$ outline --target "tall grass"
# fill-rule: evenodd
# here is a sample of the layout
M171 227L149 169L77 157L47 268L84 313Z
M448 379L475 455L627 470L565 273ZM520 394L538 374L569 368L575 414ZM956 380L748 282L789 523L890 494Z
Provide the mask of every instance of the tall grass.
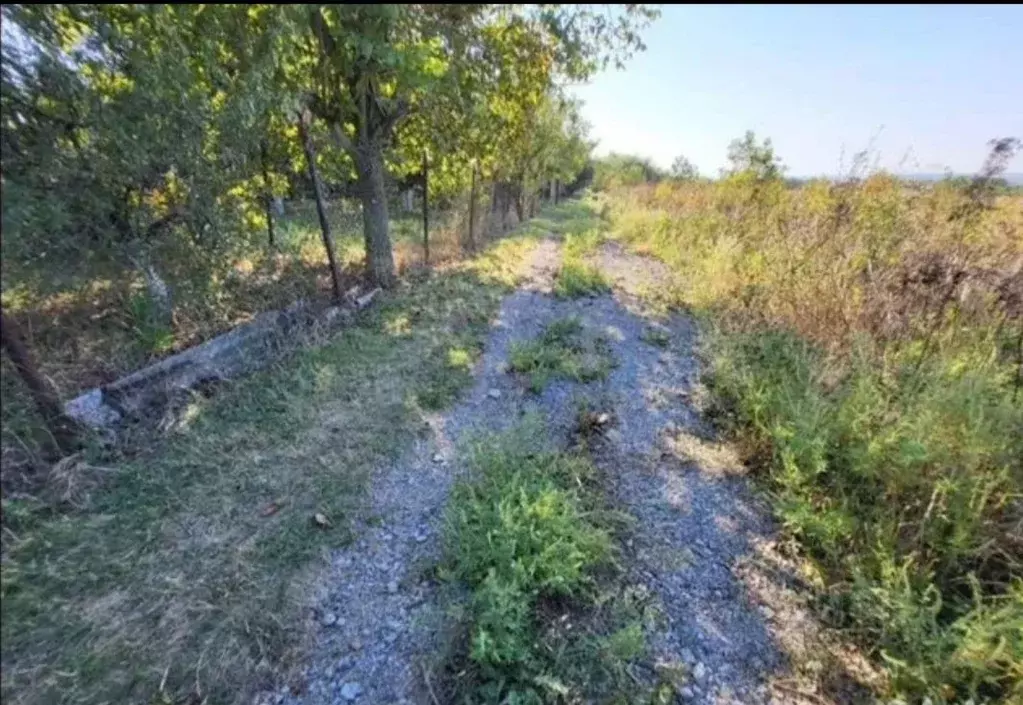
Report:
M616 237L667 262L679 276L673 299L705 317L712 386L751 463L763 471L784 528L816 568L826 612L870 649L890 673L890 695L937 702L1010 702L1023 695L1023 198L991 194L983 177L971 185L949 182L915 190L884 174L845 184L814 182L798 189L740 174L713 184L664 184L616 192L609 201Z

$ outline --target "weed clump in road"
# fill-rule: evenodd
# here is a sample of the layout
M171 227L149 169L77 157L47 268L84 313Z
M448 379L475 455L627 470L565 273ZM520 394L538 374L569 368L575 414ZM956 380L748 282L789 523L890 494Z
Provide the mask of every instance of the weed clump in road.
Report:
M559 379L586 382L602 379L609 373L614 363L609 343L605 338L587 333L579 319L574 317L557 320L548 325L540 337L532 341L513 345L510 355L510 370L526 377L530 391L540 393L552 379Z
M564 258L563 264L555 276L554 291L555 295L562 298L577 298L605 294L611 290L610 284L599 268L585 261L586 256L596 250L604 240L604 234L601 230L595 229L579 233L571 233L566 236L563 252Z
M446 686L452 701L491 702L555 702L596 695L633 701L639 688L626 668L645 652L643 599L632 591L608 584L616 555L612 529L594 489L596 468L582 455L547 451L537 446L544 433L535 416L506 435L481 439L469 451L470 478L455 488L447 516L445 577L470 588L463 626L466 645L448 655Z

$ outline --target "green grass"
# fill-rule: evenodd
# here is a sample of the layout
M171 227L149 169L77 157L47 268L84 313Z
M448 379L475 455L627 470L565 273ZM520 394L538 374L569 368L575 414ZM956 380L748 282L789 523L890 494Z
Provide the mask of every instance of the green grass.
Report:
M564 239L563 252L563 264L555 275L554 292L556 296L567 298L575 298L600 295L611 291L611 285L599 268L585 261L586 257L596 251L605 240L606 235L601 226L584 230L578 230L568 233Z
M510 370L527 377L530 391L540 393L551 380L558 379L586 382L602 379L607 376L615 363L607 339L587 333L578 317L571 317L551 322L537 339L513 344L509 362Z
M566 298L575 298L595 296L607 293L611 290L610 284L598 267L574 261L565 261L555 276L554 287L555 296Z
M613 583L615 554L611 515L602 512L593 465L582 455L554 452L543 448L544 430L537 417L504 435L480 438L468 451L471 478L455 487L447 515L445 577L469 589L460 638L462 646L447 655L445 686L449 701L483 703L565 703L595 697L605 702L640 702L649 697L626 669L646 654L643 624L652 617L643 595Z
M668 347L670 343L670 337L667 332L659 328L648 327L642 332L641 340L649 345L663 349Z
M845 630L872 646L885 664L896 692L925 694L951 702L969 696L979 701L1023 690L1023 589L1018 556L991 553L985 566L977 561L1009 527L1005 501L1014 495L1013 463L1020 459L1023 413L999 378L1008 372L993 360L940 358L915 373L910 394L908 380L893 388L893 379L868 363L858 364L836 384L829 384L827 358L787 332L759 332L722 337L714 342L713 386L754 457L769 470L777 514L788 532L799 540L825 584L850 581L825 599ZM1006 581L1001 594L986 596L971 571L983 568ZM901 374L913 368L906 359Z
M422 426L422 409L448 405L469 380L468 370L479 351L490 320L535 237L509 237L477 258L415 283L403 282L349 328L319 347L303 349L272 368L227 385L215 398L194 397L175 432L131 458L92 458L66 469L66 484L92 491L77 494L77 509L61 512L32 499L4 499L4 563L0 589L2 617L3 700L12 704L181 701L194 696L225 703L247 702L251 689L299 662L311 634L302 612L322 551L348 542L371 472L403 449ZM315 526L313 514L324 513L331 526Z

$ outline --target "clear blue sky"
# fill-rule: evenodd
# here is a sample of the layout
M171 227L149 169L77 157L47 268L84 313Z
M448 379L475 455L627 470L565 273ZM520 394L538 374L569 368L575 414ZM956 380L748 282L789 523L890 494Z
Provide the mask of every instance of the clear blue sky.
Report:
M751 128L761 137L771 137L777 153L793 176L837 174L843 144L848 155L867 147L873 136L880 167L902 172L974 172L985 158L987 141L994 137L1023 136L1023 6L764 6L662 6L662 15L643 34L647 49L628 62L624 70L608 70L572 91L586 102L583 112L599 144L597 154L615 151L645 155L666 168L677 154L685 154L705 175L712 176L724 165L728 142ZM1009 171L1023 171L1023 157L1017 156Z

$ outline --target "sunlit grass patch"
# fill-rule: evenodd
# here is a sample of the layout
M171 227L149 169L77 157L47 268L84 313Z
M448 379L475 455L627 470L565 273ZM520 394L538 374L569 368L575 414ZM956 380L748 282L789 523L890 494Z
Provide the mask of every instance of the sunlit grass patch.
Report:
M567 298L575 298L600 295L609 292L611 288L610 284L600 269L595 266L576 261L566 261L555 275L554 292L556 296Z
M512 346L509 361L510 370L527 378L529 389L535 393L541 392L552 379L566 379L583 382L605 378L615 364L608 340L585 330L579 319L572 317L551 322L537 339L526 342L518 342Z
M584 456L550 451L541 443L546 434L538 417L529 417L524 424L505 435L479 438L469 450L470 478L456 486L446 517L446 557L440 575L470 589L457 639L441 664L443 693L453 701L514 702L549 702L587 698L634 701L646 694L627 668L647 653L643 626L652 618L645 595L615 583L613 525L602 511L599 494L593 490L596 470Z

